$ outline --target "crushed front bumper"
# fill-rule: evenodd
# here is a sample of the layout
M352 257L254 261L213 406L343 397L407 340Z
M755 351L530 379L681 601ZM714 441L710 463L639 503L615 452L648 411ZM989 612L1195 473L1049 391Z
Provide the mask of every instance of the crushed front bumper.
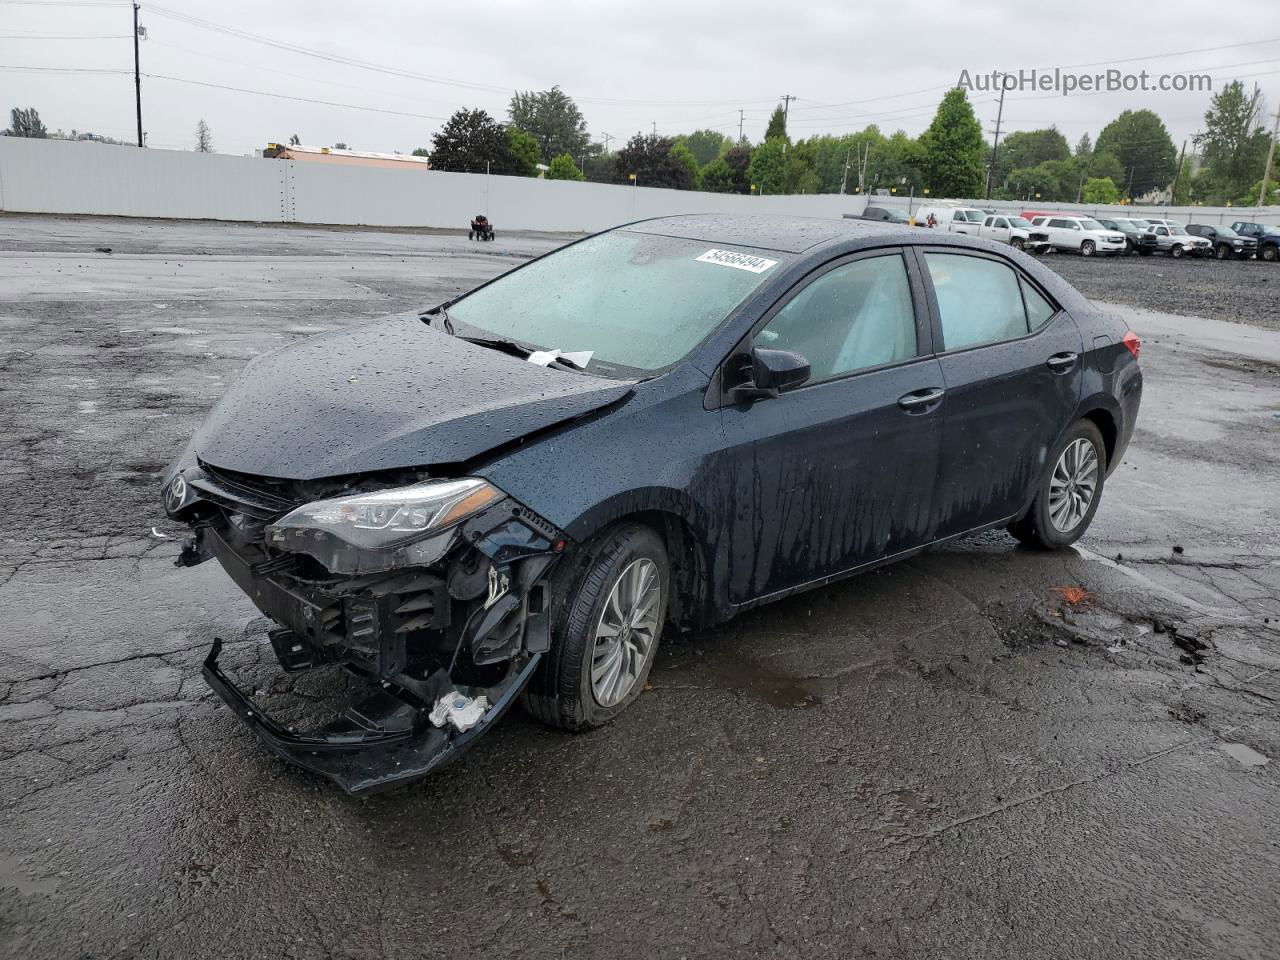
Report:
M270 717L219 665L223 642L215 641L202 671L210 686L279 758L333 780L350 794L363 794L418 780L449 762L495 724L525 687L550 644L549 577L568 541L560 530L507 496L445 529L421 563L362 573L336 573L308 554L276 548L265 535L273 521L295 505L288 497L307 495L284 482L230 474L202 466L175 475L169 486L168 514L193 528L176 563L187 567L214 559L276 627L268 635L280 666L287 674L335 667L369 688L363 699L305 733ZM328 712L341 710L345 697Z
M203 676L209 685L274 754L287 762L330 779L352 795L365 795L401 785L431 774L457 757L505 713L530 679L542 656L534 653L503 682L497 696L476 723L464 732L454 733L447 724L439 728L423 724L424 706L394 685L385 686L318 732L296 733L264 713L222 670L218 662L224 642L217 638L203 664Z

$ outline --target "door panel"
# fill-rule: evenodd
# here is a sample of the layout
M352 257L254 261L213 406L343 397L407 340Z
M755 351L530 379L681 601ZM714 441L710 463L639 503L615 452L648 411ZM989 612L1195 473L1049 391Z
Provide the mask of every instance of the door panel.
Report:
M1083 346L1079 330L1069 315L1059 310L1007 263L984 257L983 262L1008 271L1018 285L1025 285L1035 332L996 340L942 353L939 358L946 394L937 486L934 492L935 537L945 537L1008 518L1023 508L1045 466L1048 453L1077 407L1080 387L1079 368ZM930 293L944 352L948 327L957 340L956 321L971 321L991 333L1003 329L1011 332L1013 311L1002 275L993 273L990 287L968 282L963 288L946 291L947 279L938 274L936 259L926 274L940 277ZM936 252L924 253L925 264L942 255L946 261L980 259Z
M925 357L914 362L818 384L747 406L723 409L724 425L735 459L731 559L731 600L739 603L800 585L916 546L928 540L942 417L940 399L911 412L898 404L901 396L943 385L938 360Z
M807 357L815 381L777 397L726 405L721 412L733 462L732 520L729 546L731 599L738 604L826 577L924 542L930 532L932 492L940 439L942 378L938 362L932 356L927 306L914 259L896 250L846 258L816 273L765 316L745 345L791 350ZM724 367L731 370L744 354L738 351Z

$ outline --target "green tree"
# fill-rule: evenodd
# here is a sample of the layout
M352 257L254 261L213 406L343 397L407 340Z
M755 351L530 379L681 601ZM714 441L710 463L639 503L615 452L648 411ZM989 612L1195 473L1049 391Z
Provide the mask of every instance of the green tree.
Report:
M613 182L629 183L631 173L636 175L638 185L682 189L693 189L695 181L690 169L673 151L674 141L670 138L636 133L615 156L613 168Z
M935 197L976 197L983 187L983 163L986 147L981 128L963 88L955 87L945 94L929 127L920 138L921 154L921 170L925 183Z
M1205 114L1204 132L1195 137L1195 142L1202 150L1208 184L1214 202L1221 203L1241 197L1251 183L1257 183L1258 174L1264 164L1269 144L1269 136L1262 124L1261 89L1256 86L1247 94L1241 81L1233 81L1212 97L1210 109ZM1258 194L1255 188L1253 204Z
M340 141L333 144L333 149L345 150L349 150L350 148L347 143Z
M14 107L11 111L11 126L3 132L3 135L28 138L48 138L48 133L35 108L28 108L24 109Z
M201 118L198 123L195 134L195 151L203 153L213 153L213 146L211 132L206 122Z
M540 161L541 156L539 144L532 135L513 126L506 126L507 151L511 159L513 172L522 176L535 176L537 172L537 165Z
M786 140L779 138L767 139L767 140L753 151L748 169L749 180L757 193L770 194L784 193L784 182L787 146Z
M563 180L584 181L585 177L575 164L571 156L566 153L553 158L544 177L550 180Z
M818 139L799 141L786 152L783 170L783 192L790 194L801 193L818 193L820 188L820 182L816 169L816 163L819 152Z
M430 156L429 152L426 148L418 147L413 150L411 155L415 157L423 157L425 158Z
M505 128L482 109L469 110L464 108L454 112L439 133L434 134L431 158L433 169L457 172L508 174L516 172L508 147Z
M1088 174L1091 178L1098 178L1103 177L1111 179L1118 186L1122 188L1126 181L1125 169L1115 155L1109 152L1097 151L1086 158L1086 167Z
M289 146L297 146L301 145L301 141L300 137L297 133L293 133L289 140Z
M1111 152L1125 169L1125 182L1122 186L1130 197L1139 197L1167 186L1176 172L1177 152L1165 126L1158 116L1150 110L1126 110L1101 130L1095 146L1095 152Z
M879 189L897 189L905 193L910 185L920 185L921 178L922 150L920 142L911 138L903 131L899 130L889 137L872 146L868 161L868 168L866 190L870 192Z
M765 138L766 142L772 139L779 139L790 143L786 127L786 113L780 104L772 113L766 129Z
M1070 159L1071 152L1066 140L1054 126L1048 128L1010 133L998 146L997 166L992 176L992 182L999 184L1004 182L1009 172L1019 168L1035 167L1044 162Z
M721 156L713 160L703 169L701 181L702 189L712 192L746 194L750 193L750 182L748 171L752 156L752 149L748 146L740 145L731 148Z
M1075 150L1075 155L1079 158L1086 159L1092 156L1094 149L1092 141L1089 134L1085 132L1078 141Z
M731 144L730 139L717 131L709 129L702 129L690 134L677 138L677 143L686 147L693 156L699 167L704 167L723 153Z
M510 101L508 113L511 124L532 135L538 143L542 162L549 164L554 157L566 153L572 156L583 156L590 143L587 125L576 103L556 85L549 90L538 92L516 92Z
M1091 178L1085 183L1082 196L1085 204L1116 204L1120 198L1120 191L1116 184L1109 178Z
M691 151L682 143L677 141L672 144L671 152L672 158L687 170L691 179L693 189L697 189L700 176L699 164Z

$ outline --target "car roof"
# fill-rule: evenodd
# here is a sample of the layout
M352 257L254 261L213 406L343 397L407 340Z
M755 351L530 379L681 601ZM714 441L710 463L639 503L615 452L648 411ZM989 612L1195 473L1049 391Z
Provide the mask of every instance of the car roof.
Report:
M831 219L776 215L743 215L695 214L659 218L631 223L619 228L634 232L746 247L752 247L797 254L829 241L865 238L870 242L884 242L898 236L906 243L909 239L920 240L918 231L881 222L847 219Z

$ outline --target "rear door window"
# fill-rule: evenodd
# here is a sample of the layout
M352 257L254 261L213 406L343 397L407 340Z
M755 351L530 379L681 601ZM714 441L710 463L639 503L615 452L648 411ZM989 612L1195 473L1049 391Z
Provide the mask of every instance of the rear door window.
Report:
M950 351L1022 337L1029 332L1028 314L1018 275L1012 268L997 261L973 256L928 251L925 256L936 297L940 316L945 350Z
M914 357L917 352L915 314L904 260L899 253L856 260L836 267L808 284L790 299L756 335L754 346L795 351L810 362L812 383L856 371Z

